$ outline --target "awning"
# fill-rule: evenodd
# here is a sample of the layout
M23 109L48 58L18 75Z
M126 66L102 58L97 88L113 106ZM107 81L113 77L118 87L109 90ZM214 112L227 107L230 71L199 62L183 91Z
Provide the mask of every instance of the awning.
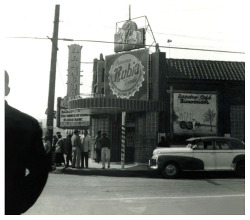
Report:
M123 111L130 112L157 112L166 111L168 107L168 103L166 102L155 101L139 100L122 99L114 98L83 98L79 99L69 100L69 109L84 109L84 112L89 115L98 114L110 114L119 113Z

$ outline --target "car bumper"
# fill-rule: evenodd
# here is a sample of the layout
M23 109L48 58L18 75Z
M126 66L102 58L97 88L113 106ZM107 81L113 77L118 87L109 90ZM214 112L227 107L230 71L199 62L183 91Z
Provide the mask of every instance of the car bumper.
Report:
M155 159L150 159L148 163L148 168L152 170L157 170L158 169L158 165Z

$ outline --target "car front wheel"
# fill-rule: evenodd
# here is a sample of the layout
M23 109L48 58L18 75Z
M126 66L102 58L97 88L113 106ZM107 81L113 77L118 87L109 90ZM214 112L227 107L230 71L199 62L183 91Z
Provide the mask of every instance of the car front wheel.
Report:
M245 177L245 165L242 161L242 163L238 163L236 166L236 168L235 172L238 177Z
M178 166L174 163L169 163L165 165L162 170L162 174L164 178L175 178L179 175L180 171Z

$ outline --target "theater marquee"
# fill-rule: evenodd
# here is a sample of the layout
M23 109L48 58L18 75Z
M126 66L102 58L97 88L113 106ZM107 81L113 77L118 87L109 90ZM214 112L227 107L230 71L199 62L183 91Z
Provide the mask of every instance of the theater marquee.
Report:
M60 127L63 128L77 127L86 126L90 126L90 116L87 115L83 113L81 109L70 109L72 110L65 109L61 109L60 112Z
M182 92L173 92L173 111L172 115L173 121L173 132L176 134L188 134L211 135L217 135L217 113L218 115L217 106L217 96L214 92L206 93L188 92L190 93Z

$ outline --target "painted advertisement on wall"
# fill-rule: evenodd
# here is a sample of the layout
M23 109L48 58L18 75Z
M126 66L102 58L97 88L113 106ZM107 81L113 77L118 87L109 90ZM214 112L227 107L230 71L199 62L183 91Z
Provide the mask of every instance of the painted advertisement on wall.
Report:
M214 92L209 93L205 93L189 92L190 93L182 92L173 92L173 110L172 114L173 124L173 134L196 135L217 135L217 115L218 114L217 107L217 94Z
M129 51L135 49L144 48L145 46L145 29L143 28L137 29L137 27L136 23L130 20L128 21L127 21L123 24L122 28L119 28L118 32L115 34L114 39L115 42L114 49L115 52Z
M133 99L146 100L148 96L147 85L148 69L149 49L142 49L144 50L139 50L131 52L126 52L108 56L106 56L106 82L105 93L106 97Z

